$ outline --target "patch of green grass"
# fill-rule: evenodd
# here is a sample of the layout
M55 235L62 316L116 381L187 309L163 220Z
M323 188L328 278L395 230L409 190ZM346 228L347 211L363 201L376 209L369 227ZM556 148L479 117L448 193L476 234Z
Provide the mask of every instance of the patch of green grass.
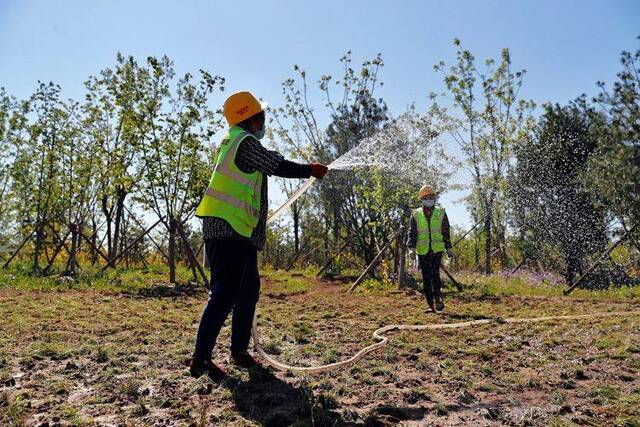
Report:
M270 339L263 344L263 349L268 353L274 355L278 355L282 353L282 350L280 346L280 340L274 339Z
M594 397L596 400L604 402L609 402L617 400L621 393L615 388L610 386L602 385L601 386L597 386L592 389L590 393L591 397Z
M640 417L640 389L637 389L630 393L621 394L616 402L616 406L618 410L624 413L635 416Z
M620 337L616 337L606 336L596 340L595 344L597 349L601 350L605 350L614 348L620 346L621 342L621 341Z
M87 424L82 421L78 412L78 409L72 406L67 405L63 405L58 409L58 413L60 417L66 421L71 425L78 426Z
M9 288L27 291L58 291L81 290L95 290L105 292L111 292L138 293L146 289L162 284L168 283L169 271L167 265L160 264L152 265L147 268L138 268L126 269L120 266L115 269L108 269L103 272L98 266L83 265L76 278L61 277L61 268L55 268L46 276L35 275L27 264L18 263L7 269L0 269L0 288ZM178 283L188 283L192 280L191 271L179 263L176 268L176 279Z
M0 391L0 422L2 425L15 426L24 425L24 424L30 402L20 394L12 395L8 390Z
M140 384L136 379L132 378L125 378L120 384L120 392L126 400L135 400L139 397L140 393L139 394Z
M481 382L481 383L474 384L474 389L479 391L486 392L494 392L498 389L497 388L496 386L490 383L485 382Z
M310 277L302 273L293 272L289 272L282 270L269 270L260 272L262 275L270 279L270 283L266 284L263 288L266 293L275 293L287 295L303 294L309 290Z
M325 364L338 362L339 358L339 352L336 348L332 348L325 351L325 352L322 359Z
M144 401L140 400L139 400L135 406L132 411L132 415L139 417L143 417L149 413L149 410Z
M519 276L507 277L498 275L488 276L472 274L460 275L463 282L474 283L467 292L484 296L562 296L563 286L546 282L542 282L533 284L524 278Z
M109 359L109 352L106 348L102 346L98 346L96 350L95 360L99 363L105 363L110 360Z
M494 366L488 365L484 365L481 369L482 374L487 377L491 377L494 376L495 372L495 370Z
M65 344L54 342L37 342L32 344L29 351L33 360L42 360L46 359L57 360L62 360L71 357L72 353L70 349Z
M630 354L629 355L628 348L624 346L618 348L611 352L609 352L609 358L616 360L624 360L628 358Z
M640 417L630 416L621 416L623 417L618 417L615 422L615 426L620 427L640 427Z
M397 284L391 281L386 280L382 280L371 278L367 278L356 288L356 292L365 293L378 292L382 291L386 291L397 288Z
M412 404L417 404L423 402L433 402L436 400L436 396L433 391L427 388L423 387L415 387L404 393L404 399L407 403Z
M443 403L437 403L433 408L435 414L442 417L448 415L449 411L448 407Z
M473 284L465 292L473 295L484 296L518 296L529 297L533 296L562 297L565 288L564 284L542 281L535 283L522 276L517 276L508 277L500 275L485 276L478 274L469 274L461 273L459 279L463 282ZM571 298L583 298L599 300L632 299L636 299L640 298L640 286L633 287L612 287L606 290L594 290L576 289L571 293Z
M68 395L72 385L69 381L65 380L61 380L63 381L55 381L51 383L49 388L51 393L55 395Z
M309 337L311 336L312 332L311 326L306 322L296 322L294 325L295 328L294 333L294 337L295 341L299 344L304 344L309 343Z

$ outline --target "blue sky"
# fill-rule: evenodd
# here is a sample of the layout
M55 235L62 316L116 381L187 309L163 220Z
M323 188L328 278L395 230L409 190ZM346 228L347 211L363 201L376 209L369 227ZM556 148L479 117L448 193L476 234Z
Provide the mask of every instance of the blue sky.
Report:
M0 0L0 85L15 96L26 97L35 89L37 80L52 81L62 85L65 96L78 99L83 95L83 80L114 63L117 51L141 58L166 54L173 59L179 72L194 71L203 68L226 77L229 92L247 88L277 107L282 101L280 83L293 74L293 64L302 65L313 82L322 74L339 74L339 56L351 49L355 64L382 52L386 64L382 74L385 85L381 92L393 113L397 114L413 103L424 111L428 92L442 90L441 78L431 67L440 60L450 62L454 54L452 40L456 37L480 59L497 56L503 47L511 48L514 66L528 70L522 94L540 104L549 101L564 103L582 93L596 94L595 81L612 82L618 70L619 51L638 48L640 31L640 1L379 1L195 1L18 1ZM469 223L464 206L456 202L461 194L446 194L443 199L453 223L464 227ZM216 94L211 101L213 107L222 104L224 95ZM274 191L272 205L282 198Z

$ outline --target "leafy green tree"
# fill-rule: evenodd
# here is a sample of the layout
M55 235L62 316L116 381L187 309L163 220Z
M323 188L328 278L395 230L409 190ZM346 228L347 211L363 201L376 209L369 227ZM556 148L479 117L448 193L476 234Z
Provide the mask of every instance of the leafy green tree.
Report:
M485 250L485 274L491 273L491 259L495 223L505 223L502 219L496 221L496 217L501 212L497 207L505 196L505 178L511 164L513 150L527 135L533 123L531 116L534 104L521 98L519 92L522 86L525 70L513 71L510 51L503 48L499 60L487 59L482 70L476 64L476 58L470 51L463 48L460 42L457 38L453 43L457 50L455 63L448 67L442 61L434 66L435 71L442 72L446 90L446 95L451 103L449 107L436 103L437 95L432 93L431 98L434 102L430 111L451 129L451 136L459 146L465 157L467 166L472 178L471 196L468 200L475 221L484 220ZM504 240L504 236L500 236L499 240Z
M19 202L13 190L12 171L17 153L17 148L22 142L26 138L28 103L17 99L7 94L5 88L0 88L0 200L2 200L0 207L0 245L6 244L10 239L10 233L14 230L15 210Z
M607 120L596 128L598 147L589 162L589 170L585 177L586 181L591 183L591 187L604 202L606 206L615 216L626 230L640 221L640 48L633 52L623 51L620 58L622 68L612 89L608 89L605 84L600 82L601 93L594 100L606 115ZM639 234L634 237L636 246L640 251Z
M358 73L352 66L351 53L347 52L340 60L344 70L343 75L334 83L342 89L335 101L330 88L333 77L324 74L319 81L319 87L325 98L325 107L329 109L331 123L325 131L321 128L309 100L307 76L305 71L296 65L297 79L287 79L283 84L283 93L285 97L285 106L275 111L275 120L278 126L277 135L305 157L311 157L329 163L358 144L362 139L372 135L388 120L387 108L383 100L375 97L375 91L382 85L377 75L384 64L380 55L370 61L365 61ZM354 172L329 173L319 187L312 190L318 214L325 226L320 231L327 256L330 246L338 247L342 229L347 233L357 229L361 237L355 237L353 249L370 259L377 240L382 238L381 233L361 230L368 224L375 226L373 214L354 191L361 182Z
M173 63L166 56L161 58L148 57L146 66L137 82L137 88L140 102L136 110L135 124L142 138L139 175L144 178L139 182L137 201L160 217L169 232L169 246L168 251L171 283L175 281L176 237L178 222L182 223L190 219L194 213L210 175L211 170L206 143L221 127L221 117L207 105L208 96L215 90L223 90L224 79L201 70L198 81L188 72L174 83L175 73Z
M81 237L85 223L93 211L102 183L103 175L99 174L99 158L96 154L97 148L94 139L90 138L88 133L84 127L85 122L81 116L80 105L69 100L66 104L68 117L62 135L64 142L60 147L60 190L62 195L60 207L60 217L55 221L63 228L68 228L68 234L71 238L71 246L65 271L66 275L74 276L77 272L78 264L77 257L81 243ZM59 252L61 241L55 251ZM50 260L47 269L51 267L52 260ZM54 257L58 254L54 252Z
M28 126L28 137L17 141L16 156L12 173L13 185L16 196L21 202L18 206L17 213L21 223L36 228L33 256L33 269L37 272L41 272L40 261L46 243L47 227L61 218L63 198L62 183L63 172L61 158L64 145L73 143L69 139L68 125L71 118L68 105L60 98L60 87L52 83L39 83L39 87L31 98L29 114L33 114L35 118Z
M586 257L601 250L607 244L606 227L606 212L589 191L581 177L597 147L597 141L591 129L596 114L583 97L566 106L544 105L544 112L534 133L515 149L517 162L510 178L510 197L513 207L513 221L521 236L532 244L539 259L548 265L554 252L559 253L563 261L565 278L570 283L582 269Z
M100 176L98 194L99 213L104 217L105 235L107 246L107 257L112 262L117 255L120 244L122 227L120 225L124 217L127 198L135 188L141 178L137 173L137 163L140 159L142 135L136 123L136 110L142 101L144 87L142 83L148 76L148 71L140 67L135 59L118 54L114 68L105 68L96 76L90 76L85 83L87 91L83 108L83 126L86 139L95 150L96 158L94 166L96 174ZM97 212L93 212L91 237L95 246L97 245L98 227Z

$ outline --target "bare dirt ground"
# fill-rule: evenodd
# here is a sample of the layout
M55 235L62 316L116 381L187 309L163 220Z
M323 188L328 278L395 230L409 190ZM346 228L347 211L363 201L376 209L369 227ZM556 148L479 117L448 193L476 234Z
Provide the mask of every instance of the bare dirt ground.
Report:
M147 292L145 296L91 291L36 292L0 288L0 425L347 425L356 424L379 425L640 425L640 316L524 324L492 324L471 329L392 333L392 343L349 368L317 375L301 375L263 370L242 371L227 365L229 328L225 326L214 358L229 371L228 379L221 383L189 377L184 363L191 353L197 323L207 295L203 292ZM414 291L370 291L347 295L343 283L280 276L263 280L259 325L265 349L287 363L307 365L332 362L347 357L372 341L373 330L390 323L423 324L501 317L529 317L614 311L640 310L640 300L633 298L499 296L472 290L448 295L446 311L441 314L426 313L422 296Z

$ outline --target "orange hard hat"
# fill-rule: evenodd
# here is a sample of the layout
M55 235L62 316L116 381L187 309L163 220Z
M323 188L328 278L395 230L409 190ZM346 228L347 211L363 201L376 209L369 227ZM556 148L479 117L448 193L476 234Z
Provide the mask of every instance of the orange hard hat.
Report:
M266 103L261 102L248 91L242 91L233 94L226 99L223 108L223 113L229 125L232 126L237 124L261 112L267 107Z
M436 193L433 187L429 185L424 185L420 188L419 193L419 197L422 198L435 195Z

